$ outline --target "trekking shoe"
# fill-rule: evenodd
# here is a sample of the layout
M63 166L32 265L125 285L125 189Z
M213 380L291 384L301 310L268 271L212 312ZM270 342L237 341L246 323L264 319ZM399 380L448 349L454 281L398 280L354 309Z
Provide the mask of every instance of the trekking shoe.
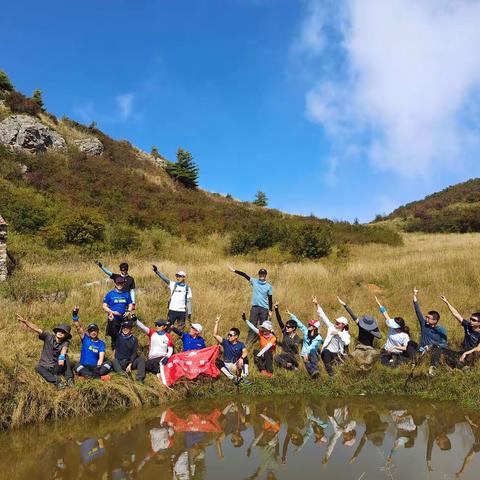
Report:
M67 385L64 382L60 381L55 384L55 385L58 390L60 390L65 389Z
M320 374L319 371L315 371L311 374L311 378L314 379L318 378Z
M109 375L104 375L100 377L101 381L109 381L111 380L111 376Z
M267 371L263 374L265 375L269 378L272 378L273 377L273 373Z
M269 372L265 370L261 370L260 373L261 374L265 376L269 376Z
M237 386L243 381L243 378L241 377L233 377L232 379L233 383Z
M246 378L244 378L241 380L244 385L251 385L254 383Z
M436 374L436 367L432 366L430 366L428 371L428 375L431 377L434 377Z
M73 378L69 378L67 381L67 386L70 387L74 387L74 382Z

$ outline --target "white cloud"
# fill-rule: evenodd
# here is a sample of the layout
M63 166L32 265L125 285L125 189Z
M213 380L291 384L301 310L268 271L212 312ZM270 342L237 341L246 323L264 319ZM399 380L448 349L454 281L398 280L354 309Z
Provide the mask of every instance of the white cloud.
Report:
M316 57L312 67L322 62L328 66L321 69L317 82L306 95L306 108L308 117L322 125L336 147L338 156L343 148L356 144L363 147L371 163L377 167L405 174L429 174L436 168L460 168L464 159L480 144L478 130L480 123L478 102L480 82L480 0L339 0L335 5L340 13L326 18L325 2L312 0L295 45L297 51L309 52L306 60Z
M119 109L120 116L122 120L126 121L132 116L135 97L135 93L128 93L122 94L117 96L115 100Z

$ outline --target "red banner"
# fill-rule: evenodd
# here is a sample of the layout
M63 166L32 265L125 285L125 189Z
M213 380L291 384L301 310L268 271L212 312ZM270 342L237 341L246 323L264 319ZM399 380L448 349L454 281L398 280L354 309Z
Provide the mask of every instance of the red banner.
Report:
M161 380L164 385L169 386L173 384L180 378L185 377L190 380L196 378L200 375L206 375L215 378L219 376L220 372L216 366L215 361L218 357L220 353L220 348L218 345L198 350L192 350L175 354L172 355L165 366L161 366L160 375Z
M179 418L173 411L169 409L165 415L164 422L171 426L175 432L214 432L219 433L223 430L218 422L219 417L221 416L221 412L217 408L209 414L195 413L190 413L187 418Z

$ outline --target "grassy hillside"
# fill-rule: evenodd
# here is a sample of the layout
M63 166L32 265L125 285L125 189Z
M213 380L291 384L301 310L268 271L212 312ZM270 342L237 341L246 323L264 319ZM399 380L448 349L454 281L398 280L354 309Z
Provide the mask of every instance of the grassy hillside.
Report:
M167 391L150 375L145 387L117 378L110 382L83 382L68 390L57 392L33 371L42 345L35 335L20 328L15 319L16 312L28 317L45 329L49 329L59 322L69 320L71 308L78 303L82 322L96 321L104 328L105 319L100 306L103 295L112 286L93 262L72 259L68 262L32 259L6 283L1 286L0 311L0 400L3 406L0 416L0 427L16 426L50 417L85 415L111 408L144 405L194 396L231 395L237 391L228 381L185 383ZM407 234L403 246L372 245L354 246L348 259L328 258L315 262L267 264L274 287L274 297L284 311L287 306L305 322L315 315L310 296L316 294L328 315L334 317L345 313L336 300L336 294L344 298L358 314L376 312L374 293L382 299L392 315L403 315L416 339L418 330L411 302L411 292L414 285L420 290L419 299L425 309L436 308L442 313L441 323L447 327L452 348L458 348L463 332L438 297L444 293L465 316L478 309L479 280L476 274L480 267L480 236L475 234L457 235L431 235ZM166 312L167 296L165 287L151 271L150 264L155 261L161 270L171 275L181 266L187 270L194 297L194 320L203 324L206 341L211 344L214 318L217 313L222 315L221 328L223 332L234 325L240 326L244 339L247 331L240 318L241 312L249 308L250 288L245 280L227 271L228 263L248 272L258 271L258 263L223 256L221 240L208 245L172 244L148 258L138 259L135 254L102 258L107 266L114 266L125 259L131 263L131 270L138 283L137 304L139 316L150 324ZM405 393L404 384L410 370L408 366L394 371L378 365L370 374L360 374L348 366L330 380L323 371L320 379L312 383L303 370L296 374L276 371L273 379L258 378L253 367L254 385L241 388L250 395L281 393L315 393L329 396L364 393ZM455 372L445 367L433 381L427 377L425 366L420 366L405 392L435 399L452 399L478 406L478 377L480 366L469 373ZM66 292L64 303L46 302L38 295L58 289ZM78 360L79 340L74 338L71 349L73 358ZM146 340L140 333L141 343L145 348ZM352 333L356 337L356 328L352 325ZM86 285L98 279L102 282Z
M386 217L387 220L397 220L404 229L411 232L417 231L434 233L439 232L480 232L480 179L472 179L466 182L451 186L441 191L428 196L421 200L399 207Z

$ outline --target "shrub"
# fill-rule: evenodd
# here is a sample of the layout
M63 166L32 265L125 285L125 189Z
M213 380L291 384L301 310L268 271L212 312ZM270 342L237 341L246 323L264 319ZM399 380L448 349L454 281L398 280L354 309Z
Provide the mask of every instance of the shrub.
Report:
M6 96L5 103L10 110L14 113L22 113L36 116L41 112L41 108L36 101L23 95L19 92L13 91Z
M91 244L97 241L103 240L105 228L105 224L102 218L98 214L92 213L77 213L79 214L74 214L62 221L62 228L65 233L65 237L67 242L72 244L79 245Z
M32 99L39 107L42 112L44 109L44 105L42 95L42 91L38 89L34 90L32 98Z
M59 249L65 246L66 240L66 235L64 230L59 226L55 224L51 224L42 228L39 233L43 240L46 246L51 249Z
M110 234L110 239L109 243L114 251L128 251L139 248L141 243L139 235L136 229L128 226L119 225L112 230Z
M13 91L14 88L9 77L8 76L3 70L0 70L0 90Z
M296 228L289 241L291 253L298 258L305 258L314 259L324 257L330 254L333 243L333 241L329 230L313 224L308 224Z

